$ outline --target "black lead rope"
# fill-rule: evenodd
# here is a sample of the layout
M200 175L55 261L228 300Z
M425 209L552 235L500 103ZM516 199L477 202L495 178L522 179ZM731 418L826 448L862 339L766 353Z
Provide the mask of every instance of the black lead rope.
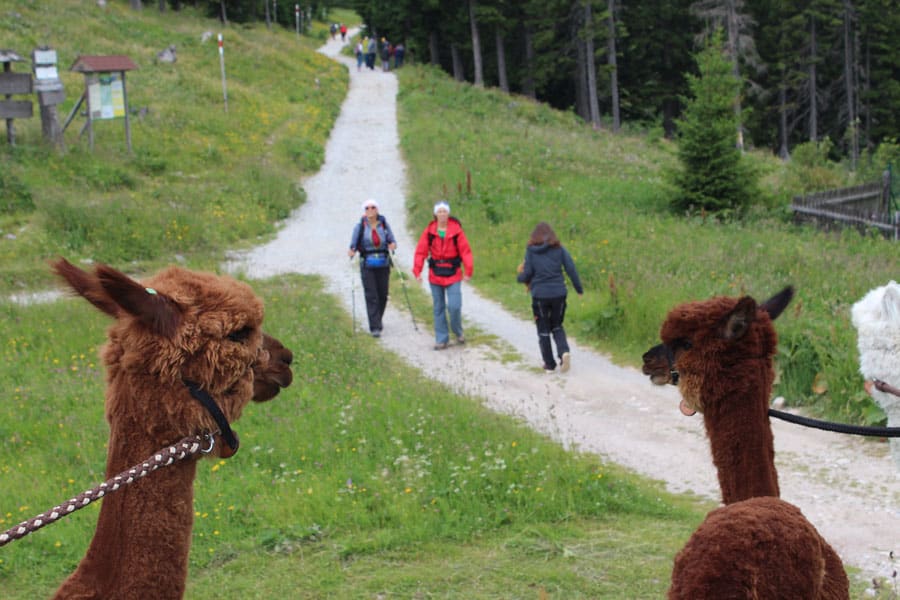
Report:
M193 397L201 402L214 419L219 427L221 436L231 449L236 453L239 443L237 438L234 434L225 416L213 398L207 392L203 390L194 382L185 380L184 382Z
M840 433L865 436L882 437L900 437L900 427L879 427L859 426L836 423L808 418L776 410L771 408L767 411L769 415L792 423L814 428Z

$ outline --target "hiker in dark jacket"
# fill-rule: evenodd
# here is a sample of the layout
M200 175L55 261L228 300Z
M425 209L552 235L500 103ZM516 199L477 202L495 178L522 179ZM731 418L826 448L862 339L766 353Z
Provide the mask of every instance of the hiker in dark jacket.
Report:
M348 251L348 256L353 257L356 252L360 253L360 272L366 303L369 328L372 337L380 337L383 328L382 319L388 299L391 261L389 253L396 249L396 240L385 218L379 214L378 203L373 199L367 199L362 206L365 215L354 226Z
M566 307L567 289L563 272L567 274L578 294L583 295L583 289L573 261L569 253L562 245L550 225L540 221L532 232L526 248L524 262L518 266L518 282L527 284L532 296L532 309L537 329L544 370L550 374L556 369L557 363L554 357L551 342L551 335L555 343L561 372L568 372L570 365L570 351L563 325Z

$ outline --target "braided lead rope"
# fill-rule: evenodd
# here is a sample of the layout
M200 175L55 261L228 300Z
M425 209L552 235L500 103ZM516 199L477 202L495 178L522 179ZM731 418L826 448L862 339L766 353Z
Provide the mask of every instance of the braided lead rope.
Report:
M94 501L117 491L122 487L144 477L161 467L168 466L201 452L208 453L212 448L212 437L208 448L201 448L202 436L190 436L184 438L175 444L159 451L147 460L80 494L66 502L34 517L0 534L0 546L18 539L82 508Z

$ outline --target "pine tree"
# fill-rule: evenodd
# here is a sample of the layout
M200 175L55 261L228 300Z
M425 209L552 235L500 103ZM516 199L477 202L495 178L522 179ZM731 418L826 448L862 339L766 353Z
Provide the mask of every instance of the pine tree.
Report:
M716 34L709 45L696 56L700 76L689 75L688 80L692 98L685 99L686 107L679 124L678 156L681 168L673 175L678 192L671 201L672 208L678 212L706 211L728 216L737 216L748 207L755 194L756 182L755 177L742 159L742 153L735 143L737 117L734 108L741 86L732 71L732 63L724 51L721 34Z

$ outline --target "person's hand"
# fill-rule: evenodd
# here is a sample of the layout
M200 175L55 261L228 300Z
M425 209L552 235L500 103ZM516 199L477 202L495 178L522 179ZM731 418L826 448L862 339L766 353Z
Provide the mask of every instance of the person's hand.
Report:
M524 270L524 261L517 266L517 273L521 274Z
M467 282L471 280L471 275L470 275L467 273L463 275L463 280Z
M393 252L396 248L396 243L392 243L388 244L388 249Z
M356 250L352 248L350 248L347 253L348 255L348 257L352 258L356 252Z

